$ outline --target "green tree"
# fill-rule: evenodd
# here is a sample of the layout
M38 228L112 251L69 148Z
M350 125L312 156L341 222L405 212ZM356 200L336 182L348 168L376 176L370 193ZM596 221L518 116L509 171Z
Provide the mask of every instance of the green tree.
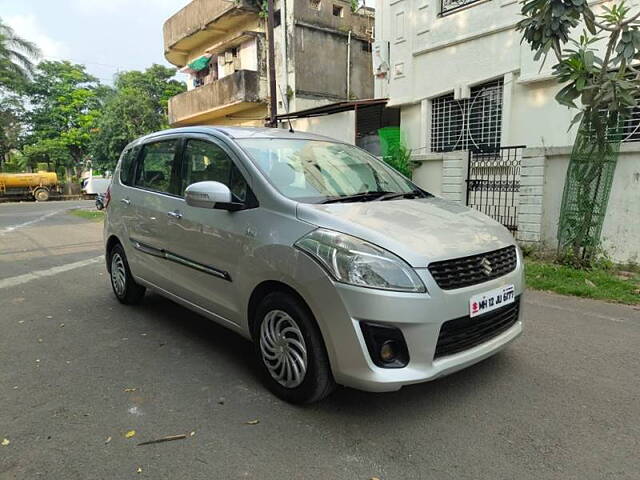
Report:
M22 99L16 95L10 95L0 96L0 171L3 171L4 163L8 160L11 153L21 147L24 139L25 125L25 112Z
M0 86L7 88L14 91L19 85L27 82L33 72L33 60L40 56L40 51L35 44L17 35L14 30L0 19Z
M122 73L116 78L115 85L116 91L128 89L132 89L145 94L152 102L154 110L161 115L167 115L167 106L170 98L186 90L186 85L182 82L175 80L176 69L162 66L163 65L154 64L143 72L139 71L130 71Z
M107 100L94 137L91 151L95 166L102 170L112 170L125 146L138 137L168 127L167 118L167 106L170 98L186 90L185 84L174 79L175 69L154 65L144 71L131 71L120 74L116 79L114 88Z
M87 156L109 89L101 85L96 78L87 73L84 66L65 61L43 61L38 66L33 77L33 82L26 87L27 97L31 106L28 117L30 131L27 141L29 147L24 152L31 158L39 157L39 161L53 162L57 167L62 166L75 169L77 173Z
M640 95L640 75L635 65L640 59L640 12L633 15L623 1L610 7L602 7L602 15L596 16L587 0L524 0L522 8L523 20L519 21L518 28L523 34L523 41L529 44L535 53L535 60L545 57L552 51L557 60L552 73L563 86L556 96L556 100L562 105L579 110L570 125L580 124L565 184L559 232L559 249L573 264L589 264L597 250L602 223L605 215L616 162L622 122L630 114ZM572 37L573 31L582 21L587 30L576 38ZM573 48L565 48L569 43Z

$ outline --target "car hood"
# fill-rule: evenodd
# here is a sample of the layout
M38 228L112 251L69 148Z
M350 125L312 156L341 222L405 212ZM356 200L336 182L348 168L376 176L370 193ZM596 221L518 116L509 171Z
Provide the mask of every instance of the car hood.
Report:
M348 203L322 204L299 204L297 208L298 218L316 226L338 231L358 237L384 248L398 255L414 267L426 267L430 262L483 253L514 244L514 239L507 229L487 216L475 210L435 197L425 199Z

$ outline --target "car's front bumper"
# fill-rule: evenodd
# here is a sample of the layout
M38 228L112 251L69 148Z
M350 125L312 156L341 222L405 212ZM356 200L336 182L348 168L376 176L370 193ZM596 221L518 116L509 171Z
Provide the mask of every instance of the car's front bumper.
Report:
M440 329L444 322L469 315L469 301L471 296L508 285L514 285L516 294L521 302L524 287L522 259L519 255L517 269L504 276L478 285L446 291L439 288L432 278L427 269L416 269L429 291L425 294L413 294L354 287L331 281L331 288L325 288L319 283L315 283L310 304L320 324L330 358L335 379L340 384L368 391L394 391L405 385L431 380L457 371L491 356L517 337L522 333L521 307L516 322L506 330L478 345L458 353L434 359ZM401 330L407 344L410 360L407 366L402 368L383 368L375 365L368 351L360 324L364 321L392 326Z

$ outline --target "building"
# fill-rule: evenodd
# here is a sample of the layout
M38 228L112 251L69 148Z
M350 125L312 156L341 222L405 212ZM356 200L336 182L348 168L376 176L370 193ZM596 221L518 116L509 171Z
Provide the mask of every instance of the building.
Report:
M206 124L263 125L268 114L268 64L265 14L262 0L194 0L164 23L164 49L167 60L190 75L187 91L171 99L169 103L169 119L172 126ZM373 79L371 59L371 41L374 21L371 9L363 8L353 13L348 0L276 0L274 38L276 54L275 62L278 91L278 113L308 109L334 102L371 98L373 94Z
M576 112L558 105L554 97L561 87L551 76L552 58L544 64L534 60L532 52L516 30L521 4L515 0L377 0L373 54L376 97L389 97L389 106L399 108L403 133L419 164L413 177L425 188L452 200L478 207L510 227L521 241L552 248L556 245L557 227L566 171L576 130L567 128ZM606 215L602 236L604 249L617 261L636 261L640 259L640 227L637 221L640 216L640 108L627 122L608 209L616 215ZM503 191L486 192L488 185L500 185ZM475 154L480 148L486 153Z

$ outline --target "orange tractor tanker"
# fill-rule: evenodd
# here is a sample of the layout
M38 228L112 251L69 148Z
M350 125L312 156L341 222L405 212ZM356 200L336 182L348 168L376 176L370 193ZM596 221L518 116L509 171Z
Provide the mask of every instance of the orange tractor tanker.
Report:
M60 187L56 173L40 171L36 173L0 173L0 199L5 198L15 198L20 197L33 198L38 201L48 201L52 195L60 193Z

